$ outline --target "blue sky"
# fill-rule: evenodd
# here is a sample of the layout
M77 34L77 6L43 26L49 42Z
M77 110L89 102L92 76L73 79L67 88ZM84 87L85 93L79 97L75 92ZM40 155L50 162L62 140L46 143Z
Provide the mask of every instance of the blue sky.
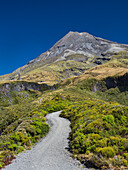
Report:
M66 34L70 31L87 32L95 36L103 38L120 43L128 44L128 1L126 0L75 0L49 0L45 1L41 0L0 0L0 75L7 74L24 65L29 61L39 56L43 52L49 49L55 43Z

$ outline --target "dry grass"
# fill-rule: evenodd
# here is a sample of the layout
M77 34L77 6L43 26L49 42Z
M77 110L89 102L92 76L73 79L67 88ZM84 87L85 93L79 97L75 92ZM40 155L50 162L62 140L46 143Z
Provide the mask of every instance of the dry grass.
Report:
M66 78L74 76L74 74L76 74L78 75L83 73L85 69L86 65L87 64L76 61L70 60L68 61L61 61L54 63L50 65L46 65L42 67L36 69L29 72L23 76L21 76L21 80L26 81L34 81L40 83L43 81L43 83L47 83L48 85L52 85L57 83Z
M97 66L86 71L81 75L79 76L75 76L71 78L66 79L59 84L63 86L66 85L70 85L68 86L75 85L76 85L83 80L86 79L94 78L99 80L103 79L107 77L117 76L121 76L125 74L126 73L128 73L128 65L121 62L122 61L113 60L111 61L110 61L104 64Z
M26 69L22 72L21 70L21 81L36 82L40 83L45 83L49 85L53 85L60 82L60 81L64 81L61 83L64 84L68 81L73 79L70 77L76 77L74 81L77 83L77 81L80 81L87 78L87 79L91 77L92 78L100 79L108 77L108 76L121 75L125 74L128 70L128 52L126 51L121 51L123 52L115 53L111 58L113 59L108 62L104 64L97 66L96 67L95 61L97 58L97 56L92 56L94 57L87 58L87 60L83 62L78 61L74 61L74 59L83 59L83 56L79 55L68 56L67 60L59 61L58 62L52 61L51 60L49 64L46 62L41 61L41 63L36 63L36 65L32 65L32 67L26 65L21 68L18 69L12 73L2 76L0 76L0 80L3 80L0 82L4 83L9 82L7 81L11 78L15 79L10 81L13 81L18 79L18 70Z
M85 78L83 79L88 78L92 77L90 78L95 78L99 80L110 76L117 76L115 75L119 76L123 75L128 72L128 68L118 67L112 67L114 68L110 67L105 67L105 65L101 66L103 67L98 66L94 69L87 71L82 75L81 75L79 79L81 79Z

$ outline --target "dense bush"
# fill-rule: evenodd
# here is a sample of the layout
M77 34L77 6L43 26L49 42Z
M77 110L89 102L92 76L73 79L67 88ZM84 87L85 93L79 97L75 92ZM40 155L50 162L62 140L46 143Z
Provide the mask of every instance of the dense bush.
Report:
M67 118L71 121L71 127L72 129L69 137L70 141L70 147L73 154L77 156L80 160L86 164L89 162L89 165L93 165L94 167L101 168L105 167L109 169L111 165L112 166L123 166L127 167L128 162L127 164L128 155L127 157L128 145L128 141L127 137L128 131L128 106L123 106L116 103L100 101L95 99L96 100L86 100L72 103L61 112L61 116ZM121 163L119 163L116 159L117 156L121 156L119 158ZM86 155L88 155L87 158L89 159L86 159ZM105 163L107 160L107 164Z
M61 113L61 116L67 118L71 121L71 132L69 137L70 141L70 148L72 153L79 159L83 162L88 163L93 166L99 168L105 168L109 169L110 165L114 167L122 166L127 167L128 161L128 141L127 137L128 131L128 106L124 106L117 103L101 101L96 99L76 101L71 101L69 95L65 97L61 95L56 95L50 100L44 101L42 104L38 105L34 103L30 102L25 103L20 105L18 104L7 107L0 108L0 111L2 120L0 125L1 129L0 143L0 147L2 159L0 159L0 166L3 166L7 161L3 153L6 151L6 158L8 154L15 154L20 152L27 148L31 148L30 147L33 143L37 142L39 138L45 136L49 130L49 126L46 124L46 120L44 117L48 113L56 111L63 110Z
M49 130L49 126L46 122L46 118L45 117L48 113L61 110L69 105L70 101L69 102L69 97L64 97L60 95L55 95L51 100L47 100L42 104L36 104L31 102L31 100L28 100L24 103L19 104L11 105L7 107L3 107L0 112L1 122L0 126L1 130L0 143L0 157L2 157L2 159L0 159L0 167L1 167L9 161L6 157L11 154L13 155L23 151L24 149L28 149L41 138L45 136L48 132ZM6 155L2 154L6 151ZM34 97L35 99L35 94Z
M32 94L29 92L23 92L17 93L11 92L11 97L9 93L9 95L13 102L17 97L18 102L14 104L14 103L7 106L1 106L0 109L0 160L0 167L4 166L4 164L8 164L10 160L14 157L14 154L16 154L26 149L31 147L31 145L38 141L39 138L43 137L47 134L49 130L49 125L45 123L47 122L44 116L49 112L46 111L41 107L37 104L33 102L36 98L37 97L36 92L32 92ZM20 100L20 96L22 96L21 98ZM22 100L21 102L19 101Z

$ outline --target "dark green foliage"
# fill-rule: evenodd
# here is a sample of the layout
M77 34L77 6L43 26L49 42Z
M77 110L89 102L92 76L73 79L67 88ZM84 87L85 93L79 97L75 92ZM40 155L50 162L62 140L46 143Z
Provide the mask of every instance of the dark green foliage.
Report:
M78 82L78 87L83 90L86 89L86 90L95 92L96 91L105 91L107 89L105 85L105 83L106 82L102 81L92 78L88 79L86 81L86 79L82 81L79 83Z
M33 127L36 131L36 135L41 135L42 137L46 135L48 133L49 129L49 128L48 124L44 123L42 123L42 122L39 118L39 120L33 122L34 127L33 125Z
M121 104L128 105L128 91L121 92L117 86L116 88L112 88L107 90L103 92L102 91L98 91L95 93L95 97L99 99L109 101L113 101L117 102Z

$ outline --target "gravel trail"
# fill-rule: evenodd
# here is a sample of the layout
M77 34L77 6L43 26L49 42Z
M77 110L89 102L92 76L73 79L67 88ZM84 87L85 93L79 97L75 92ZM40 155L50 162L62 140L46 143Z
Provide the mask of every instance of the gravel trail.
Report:
M50 131L46 137L39 142L30 150L28 150L17 155L16 159L13 160L11 164L5 167L4 170L82 170L87 168L84 168L80 167L80 163L76 160L71 159L71 155L65 148L69 147L68 146L68 140L67 140L70 130L70 126L69 128L70 123L68 120L59 117L60 112L55 112L51 114L48 114L46 118L51 126Z

